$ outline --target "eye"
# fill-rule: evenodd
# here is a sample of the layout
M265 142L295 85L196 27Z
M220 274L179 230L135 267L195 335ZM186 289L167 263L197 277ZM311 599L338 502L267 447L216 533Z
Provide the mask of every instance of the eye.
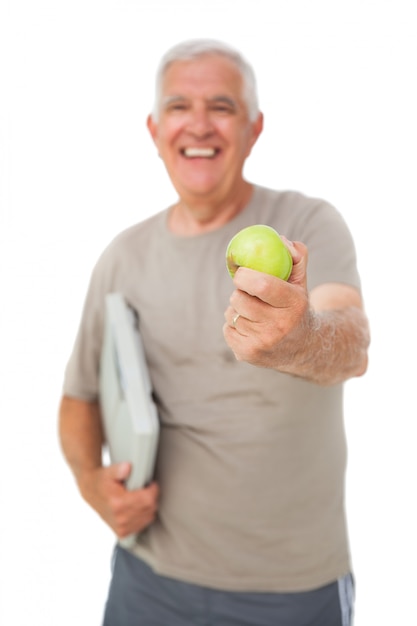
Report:
M224 115L232 115L236 112L236 108L233 103L223 99L219 99L212 102L210 108L213 112L218 113Z
M166 106L166 110L169 112L180 112L185 111L189 108L188 107L187 103L182 101L173 101Z
M213 108L214 111L222 113L231 113L233 112L231 108L225 105L215 105Z

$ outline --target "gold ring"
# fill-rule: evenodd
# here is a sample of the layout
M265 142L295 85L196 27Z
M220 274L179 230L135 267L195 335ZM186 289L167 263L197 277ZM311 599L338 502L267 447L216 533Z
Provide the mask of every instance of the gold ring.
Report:
M236 329L236 324L240 316L240 315L238 312L233 318L232 322L232 326Z

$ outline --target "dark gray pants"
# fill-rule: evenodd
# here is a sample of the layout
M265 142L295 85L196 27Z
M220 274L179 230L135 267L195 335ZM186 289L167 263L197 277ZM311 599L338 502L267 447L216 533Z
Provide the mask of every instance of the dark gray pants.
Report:
M317 590L298 593L269 593L225 592L183 582L155 574L146 564L118 545L115 550L112 579L105 611L103 626L352 626L353 600L353 580L351 574Z

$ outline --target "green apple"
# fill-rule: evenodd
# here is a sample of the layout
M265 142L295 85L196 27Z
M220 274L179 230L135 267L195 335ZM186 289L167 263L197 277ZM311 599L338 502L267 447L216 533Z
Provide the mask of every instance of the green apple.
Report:
M230 241L227 247L226 254L226 262L228 270L233 279L235 273L240 266L247 267L262 272L273 275L284 280L288 280L292 270L293 263L291 254L276 230L270 226L258 224L246 227L239 231Z

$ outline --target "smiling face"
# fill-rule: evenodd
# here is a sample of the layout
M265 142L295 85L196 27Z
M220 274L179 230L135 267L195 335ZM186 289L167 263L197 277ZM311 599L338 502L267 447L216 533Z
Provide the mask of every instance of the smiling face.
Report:
M242 77L233 62L220 54L207 54L192 60L176 61L167 67L163 81L159 117L157 123L152 117L148 117L148 127L174 186L183 202L190 207L204 204L211 207L213 211L221 209L233 200L238 201L247 191L248 184L244 181L242 173L244 163L262 129L262 115L254 122L250 122L246 105L242 95Z

